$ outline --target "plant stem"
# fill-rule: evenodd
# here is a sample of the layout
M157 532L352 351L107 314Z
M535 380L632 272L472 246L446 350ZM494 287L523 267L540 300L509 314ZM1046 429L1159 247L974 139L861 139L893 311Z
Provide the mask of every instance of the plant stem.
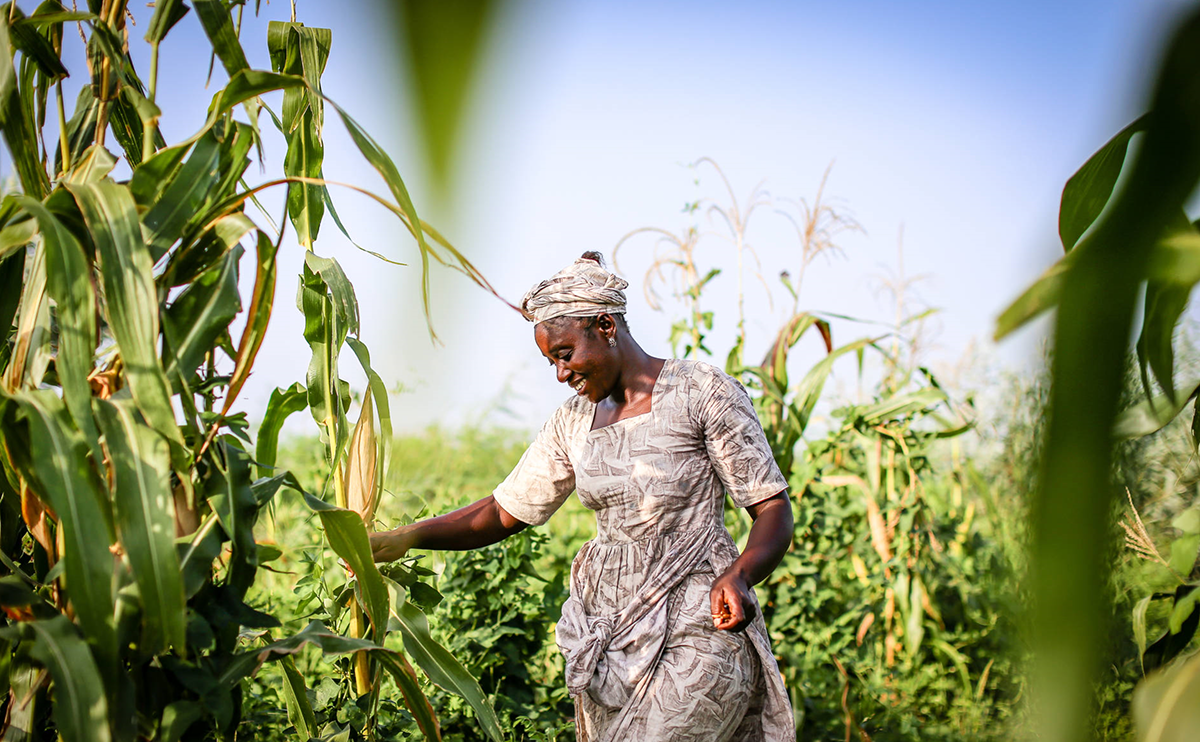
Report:
M60 130L59 134L61 153L62 169L61 173L64 174L70 169L71 161L71 154L67 134L67 123L65 113L61 82L61 80L56 83L55 89L56 91L56 99Z
M159 49L159 41L151 44L151 54L148 87L148 99L151 104L155 104L158 69ZM143 134L142 162L146 161L154 152L154 135L157 129L155 122L150 122L144 127Z

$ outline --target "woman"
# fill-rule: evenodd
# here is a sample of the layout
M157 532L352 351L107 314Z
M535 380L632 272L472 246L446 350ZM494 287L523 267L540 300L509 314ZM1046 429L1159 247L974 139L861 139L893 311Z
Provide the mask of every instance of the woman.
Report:
M458 511L371 536L375 561L395 561L412 548L468 550L495 543L532 525L543 525L573 491L596 513L598 537L584 545L573 562L570 589L555 636L565 659L566 681L575 703L579 741L778 742L795 740L791 710L752 588L774 570L790 544L793 522L786 487L745 390L734 379L704 363L650 357L632 338L624 318L626 282L603 269L599 253L589 253L528 293L522 303L540 351L576 394L554 413L509 476L489 496ZM740 555L723 524L724 494L754 517L745 552Z

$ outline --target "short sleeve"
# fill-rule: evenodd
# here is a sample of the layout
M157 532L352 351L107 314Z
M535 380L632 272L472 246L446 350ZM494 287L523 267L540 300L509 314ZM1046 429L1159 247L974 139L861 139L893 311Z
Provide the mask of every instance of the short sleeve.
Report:
M788 484L777 464L747 392L738 381L710 366L698 379L698 385L693 388L693 415L703 434L709 459L726 492L737 507L747 507L762 501L787 488Z
M564 408L560 408L544 425L515 467L501 484L494 489L493 495L498 504L512 516L529 525L541 525L551 517L575 489L575 474L567 454L563 428Z

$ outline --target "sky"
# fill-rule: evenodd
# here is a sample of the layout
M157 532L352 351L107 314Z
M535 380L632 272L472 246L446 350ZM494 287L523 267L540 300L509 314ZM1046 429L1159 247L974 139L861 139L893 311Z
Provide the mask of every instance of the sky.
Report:
M990 339L997 314L1059 256L1057 206L1063 184L1088 156L1141 111L1165 31L1184 5L1176 0L1095 0L1087 2L565 2L514 0L506 5L491 31L474 87L448 199L435 199L410 103L396 23L378 3L298 0L298 20L334 30L323 89L369 130L395 159L419 210L511 301L589 249L610 255L623 234L648 225L677 232L694 224L704 233L696 255L703 265L723 268L702 300L717 318L710 344L722 365L737 320L736 255L705 208L685 214L686 203L730 204L716 170L696 160L711 157L726 175L740 204L760 187L770 199L753 213L746 235L762 266L744 278L748 358L760 356L793 307L777 276L799 267L799 241L784 214L813 195L829 167L825 195L863 228L838 239L844 257L812 264L801 291L799 308L855 317L869 322L832 321L835 344L884 331L895 310L882 284L898 275L901 244L904 276L914 277L911 308L938 308L923 347L926 361L954 376L968 354L984 380L1032 366L1047 325L1044 321L995 345ZM333 199L355 242L411 266L389 266L355 249L327 219L315 251L338 259L355 285L374 366L393 389L393 419L400 430L480 424L536 428L568 394L535 347L529 323L457 274L435 270L432 321L440 340L432 343L421 313L416 246L394 217L354 193L334 188ZM198 129L210 98L226 79L219 63L206 90L209 56L199 23L190 12L163 44L159 93L164 135L172 142ZM309 355L293 296L303 253L297 246L281 251L278 295L268 337L238 407L259 420L271 390L303 379ZM666 301L666 313L651 310L641 293L655 244L648 236L622 246L618 266L631 283L629 317L636 339L653 355L669 355L668 331L681 306ZM338 124L326 127L326 177L387 192ZM289 18L290 6L277 0L243 21L242 42L252 66L267 68L266 21ZM252 164L249 182L263 182L280 169L285 144L271 132L265 173ZM132 52L140 70L149 67L141 39L151 11L138 7ZM817 359L816 340L805 340L798 352L798 368ZM362 389L352 353L343 354L343 376ZM853 383L853 362L837 369L838 385ZM276 221L283 193L263 198ZM288 430L307 433L313 426L296 415ZM79 57L67 90L86 75Z

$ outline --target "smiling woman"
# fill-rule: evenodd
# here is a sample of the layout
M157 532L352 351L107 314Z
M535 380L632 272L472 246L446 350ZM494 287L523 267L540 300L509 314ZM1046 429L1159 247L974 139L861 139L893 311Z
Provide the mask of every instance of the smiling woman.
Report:
M555 634L565 660L566 684L575 701L578 740L591 742L631 739L697 741L795 739L792 714L752 586L769 575L789 547L793 523L786 481L776 465L747 393L735 379L705 363L650 357L633 339L624 320L626 283L603 268L598 253L588 253L528 293L521 306L535 326L535 340L561 381L576 391L550 418L509 476L488 497L457 511L371 537L376 561L396 560L410 548L465 550L496 542L528 526L546 523L574 490L596 515L597 537L583 546L573 561L570 592ZM745 550L741 555L723 524L725 494L755 518Z

